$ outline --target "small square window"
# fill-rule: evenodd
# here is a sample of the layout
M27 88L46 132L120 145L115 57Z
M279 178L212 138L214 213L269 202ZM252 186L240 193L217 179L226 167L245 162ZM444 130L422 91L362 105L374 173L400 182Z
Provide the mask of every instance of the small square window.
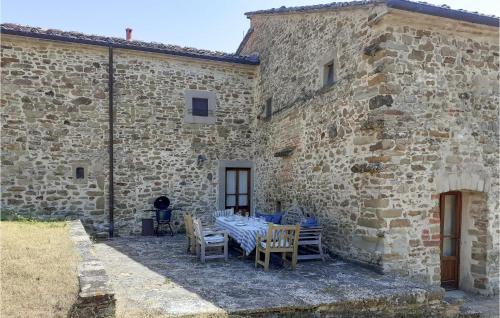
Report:
M208 99L206 98L192 98L192 115L194 116L207 117L209 116L208 103Z
M75 169L75 173L76 179L84 179L85 177L84 168L82 167L78 167Z
M185 109L185 113L184 122L191 124L216 124L216 94L211 91L202 91L198 90L186 89L184 92Z
M335 78L334 73L335 75L334 63L335 62L331 61L324 66L324 86L329 86L335 83Z

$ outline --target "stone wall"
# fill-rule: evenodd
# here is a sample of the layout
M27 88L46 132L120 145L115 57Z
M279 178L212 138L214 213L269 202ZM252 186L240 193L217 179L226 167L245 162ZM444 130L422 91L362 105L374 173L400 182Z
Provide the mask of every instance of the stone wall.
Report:
M150 212L143 213L142 209L151 209L153 200L163 193L170 198L173 208L177 209L176 222L180 222L180 211L187 211L197 214L212 212L217 209L218 173L218 161L223 160L248 160L252 158L252 115L255 67L174 59L157 55L134 53L116 50L115 54L116 68L115 102L117 106L115 147L116 169L115 179L116 225L127 233L140 233L140 217L150 216ZM212 125L206 124L189 124L184 122L185 108L184 93L186 89L216 92L216 123ZM199 154L208 159L200 165L197 161Z
M256 104L256 116L260 116L256 136L257 184L257 209L273 210L277 201L296 219L307 213L316 215L325 227L326 244L330 250L341 255L373 264L386 271L395 272L428 282L440 283L439 242L440 238L439 194L451 190L469 190L486 193L487 201L484 211L488 222L481 224L481 239L486 241L487 249L484 272L488 272L485 285L476 284L473 289L489 294L498 291L498 152L498 29L390 10L377 6L362 10L339 10L332 12L251 16L253 32L242 52L260 52L261 68ZM320 89L322 62L333 52L337 62L337 82L329 89ZM295 149L291 156L275 158L273 154L288 147ZM271 119L265 117L265 106L272 97L273 115Z
M116 303L115 294L108 276L101 260L96 257L92 248L92 243L80 220L69 221L70 229L70 235L80 259L78 267L79 291L78 296L67 317L76 318L84 318L88 317L103 318L108 318L115 317L115 311Z
M115 226L117 235L140 234L141 217L151 217L151 213L142 210L152 208L153 199L162 194L167 195L177 210L174 215L178 224L182 210L202 214L216 209L219 160L247 160L252 158L252 111L255 74L255 66L170 57L164 55L114 49L115 79L114 95L115 123ZM10 36L2 36L2 208L39 218L80 218L91 232L108 232L108 55L107 48L30 39ZM216 97L215 124L188 124L184 122L185 110L184 93L186 89L214 92ZM77 166L85 169L85 179L74 179ZM200 154L208 159L199 166L197 159Z
M488 211L486 194L482 192L476 192L468 191L462 193L463 202L462 203L462 216L460 260L460 288L467 290L478 290L483 291L488 289L490 282L487 273L487 260L489 252L488 251ZM492 275L495 271L494 268L490 269Z
M399 209L401 214L379 218L386 226L383 262L386 270L396 271L436 283L440 281L439 243L440 239L439 194L446 191L459 190L477 191L484 194L487 198L481 211L483 220L479 221L475 216L474 207L468 207L469 221L475 224L480 240L488 246L484 260L471 267L483 264L482 283L475 283L473 289L486 293L498 292L498 244L499 190L498 71L498 29L462 23L445 21L429 17L423 25L421 16L396 11L388 13L380 27L383 31L379 63L382 81L379 86L379 93L394 102L370 110L369 117L376 118L384 113L383 126L366 132L377 136L377 142L370 147L376 156L385 158L384 169L385 173L394 175L393 179L378 179L387 201L387 209ZM488 275L491 282L484 278L487 268L492 268Z
M369 99L378 94L377 88L368 87L367 83L376 70L372 60L364 57L363 53L366 45L376 39L380 33L373 26L385 10L380 6L372 6L364 10L347 9L327 12L253 16L251 20L253 31L242 53L258 52L261 63L256 98L257 129L255 139L256 170L258 187L256 191L257 210L273 210L279 201L291 220L298 220L306 214L315 215L326 229L324 235L326 246L333 252L380 266L383 242L378 236L378 223L369 217L374 214L373 208L385 202L376 200L369 191L379 192L378 187L370 173L353 173L369 154L369 145L376 142L376 137L360 135L359 130L369 108ZM335 65L335 84L329 87L323 87L322 74L324 63L333 60ZM289 147L295 150L289 157L275 157L276 153ZM271 98L273 116L269 120L266 116L265 106ZM363 206L365 197L369 206Z
M107 103L107 50L88 46L80 46L44 41L36 41L2 35L1 54L1 106L2 110L1 147L1 177L2 209L12 209L21 214L44 219L71 217L83 219L86 226L91 228L108 223L105 209L108 156L107 151L108 126ZM83 180L75 180L75 167L84 167L86 176Z

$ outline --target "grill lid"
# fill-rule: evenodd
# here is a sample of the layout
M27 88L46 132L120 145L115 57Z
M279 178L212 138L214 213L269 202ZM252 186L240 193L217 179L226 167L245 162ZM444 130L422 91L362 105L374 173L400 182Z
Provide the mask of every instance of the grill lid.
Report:
M164 196L161 196L154 200L154 207L159 210L165 210L169 207L170 203L170 201L168 197Z

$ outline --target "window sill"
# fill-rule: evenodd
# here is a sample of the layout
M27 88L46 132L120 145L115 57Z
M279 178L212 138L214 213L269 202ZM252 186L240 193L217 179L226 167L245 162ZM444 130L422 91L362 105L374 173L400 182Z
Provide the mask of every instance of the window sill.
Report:
M321 95L321 93L325 93L330 91L334 89L336 86L337 88L337 84L338 82L336 81L330 84L325 85L318 91Z
M216 117L214 116L210 116L206 117L204 116L200 116L186 115L184 119L184 123L193 124L215 124L216 122Z

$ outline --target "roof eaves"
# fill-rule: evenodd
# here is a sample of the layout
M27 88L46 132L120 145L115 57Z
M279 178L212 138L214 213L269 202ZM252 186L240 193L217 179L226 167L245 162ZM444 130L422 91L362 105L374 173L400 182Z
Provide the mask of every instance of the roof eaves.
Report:
M415 2L404 0L387 0L387 6L390 8L436 16L473 23L497 27L500 25L500 20L498 17L480 14L476 12L468 12L470 11L452 9L447 6L438 6L422 2Z
M96 36L90 38L67 36L63 34L54 34L47 32L40 32L38 28L36 33L24 30L18 30L10 28L7 28L2 25L0 30L1 34L5 34L26 37L48 40L65 42L82 44L109 47L124 49L147 52L178 56L230 63L253 65L259 65L259 58L255 56L242 56L227 54L228 55L204 54L179 50L172 50L159 47L155 47L150 43L134 41L130 43L122 43L117 41L112 38ZM134 45L134 42L139 44Z
M266 15L292 13L305 13L332 10L353 7L361 7L373 4L385 4L390 8L436 16L462 21L478 24L499 27L500 23L500 19L493 15L486 15L475 12L471 12L464 10L460 10L452 9L445 5L441 6L432 5L425 2L417 2L406 0L368 0L364 1L335 2L328 4L294 7L283 7L265 10L254 11L245 13L248 18L257 15Z

